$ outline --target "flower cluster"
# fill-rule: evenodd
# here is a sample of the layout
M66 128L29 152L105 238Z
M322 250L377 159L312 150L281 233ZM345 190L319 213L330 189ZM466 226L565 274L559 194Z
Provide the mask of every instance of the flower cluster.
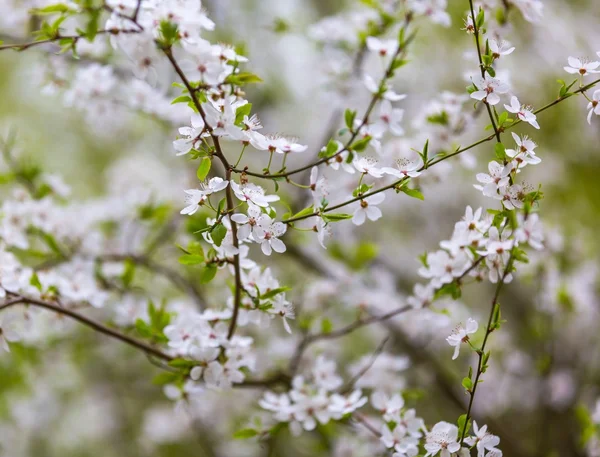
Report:
M259 403L262 408L272 412L275 421L289 423L291 431L295 434L300 434L303 429L307 431L314 430L317 424L326 424L331 420L338 420L353 413L367 403L367 398L363 396L360 390L355 390L347 395L336 393L342 385L342 378L337 375L335 362L319 356L311 369L310 378L296 376L292 382L292 388L289 392L282 394L267 392Z

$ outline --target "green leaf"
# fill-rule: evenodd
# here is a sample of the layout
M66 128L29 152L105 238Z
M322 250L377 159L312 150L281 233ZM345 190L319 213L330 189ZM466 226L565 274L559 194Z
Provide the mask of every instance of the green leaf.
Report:
M209 264L203 269L201 274L200 277L200 283L205 284L211 281L215 276L218 270L217 265L213 264Z
M372 185L368 185L364 183L363 183L355 189L352 194L354 196L352 197L357 197L366 193L374 186Z
M159 40L163 46L169 47L173 45L179 38L178 27L176 23L172 23L166 20L162 20L159 27Z
M360 139L356 141L349 146L349 149L354 151L357 152L361 152L365 150L369 144L372 138L371 136L367 136L365 137Z
M227 234L227 229L222 223L218 223L220 224L215 225L210 232L212 239L217 246L221 246L221 244Z
M326 334L330 333L333 329L333 325L330 319L328 318L323 318L321 321L321 332L325 334Z
M254 429L250 428L246 428L246 429L239 430L234 433L233 436L234 439L248 439L254 437L258 435L258 431Z
M346 109L345 112L344 116L345 122L346 127L351 131L353 131L354 120L355 120L357 112L349 109Z
M246 103L246 104L239 106L236 110L235 124L239 126L242 124L245 116L250 116L252 105L251 103Z
M135 328L136 330L142 338L151 338L152 336L152 332L150 326L143 320L139 318L135 321Z
M65 13L72 12L69 6L63 3L58 3L41 8L35 8L31 10L30 9L30 13L39 15L44 14L50 14Z
M252 73L248 72L242 72L227 76L224 82L227 84L230 84L239 86L252 83L259 83L263 81L260 77Z
M188 255L184 255L178 258L180 264L185 265L197 265L203 263L204 263L204 256L192 254Z
M402 192L411 197L416 198L424 201L424 197L422 193L417 189L411 189L405 186L401 188Z
M43 288L38 276L37 273L33 272L31 277L30 280L30 285L34 286L37 290L38 289L41 293Z
M313 207L312 205L308 207L293 215L291 218L297 218L304 217L310 215L312 215L314 212Z
M192 101L191 97L190 97L187 95L182 95L177 97L171 102L172 106L173 104L182 103L188 103Z
M341 213L327 213L322 215L323 220L327 222L335 222L347 219L351 219L353 217L351 214Z
M201 162L197 170L197 176L200 181L204 181L206 178L211 168L211 164L212 162L210 158L208 157L204 157L201 161Z
M361 242L357 248L355 252L354 259L353 261L355 269L358 269L365 266L370 262L377 257L379 250L377 244L370 242Z
M182 376L178 373L166 372L162 372L157 375L153 378L152 382L157 385L163 385L176 383L180 380Z
M462 414L458 419L457 423L459 431L459 434L462 434L464 429L464 434L466 435L470 428L471 423L471 419L470 418L467 424L467 414Z
M189 369L199 364L195 361L181 358L177 358L168 362L168 365L172 367L176 368Z
M444 110L440 113L437 113L433 115L431 115L427 117L427 121L430 123L442 125L446 126L449 122L449 117L448 113Z
M462 381L462 385L466 390L470 392L473 386L473 382L472 381L469 377L465 377Z
M505 146L501 143L496 143L495 148L495 154L496 158L500 160L504 160L506 157L506 151Z
M126 259L124 263L124 270L122 276L121 274L121 279L124 286L126 288L130 286L134 278L136 266L132 259Z
M285 292L291 290L291 288L289 287L281 287L273 289L272 289L267 292L266 293L261 295L260 298L261 300L265 300L273 298L277 295Z
M479 30L484 24L485 22L485 14L484 10L480 7L476 20L476 25Z

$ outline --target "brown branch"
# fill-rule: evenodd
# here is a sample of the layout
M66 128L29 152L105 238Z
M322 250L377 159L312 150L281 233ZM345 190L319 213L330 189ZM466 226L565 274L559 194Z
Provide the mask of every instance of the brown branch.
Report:
M96 331L121 341L159 359L167 361L173 360L173 357L150 345L144 342L131 337L89 318L74 310L62 307L57 304L47 301L30 297L23 296L19 294L7 291L11 295L16 297L0 305L0 311L1 311L17 304L25 304L34 306L49 310L59 314L67 316L91 328Z
M390 337L388 334L382 341L372 354L367 364L355 375L351 379L344 388L340 389L342 394L346 394L350 392L358 381L372 368L375 363L377 359L381 354L386 344L389 341Z
M233 168L228 162L222 150L218 136L214 135L213 131L213 127L208 124L205 113L197 97L197 94L174 57L170 48L164 48L163 51L169 60L188 91L198 112L204 121L204 127L209 133L211 137L216 151L215 155L222 163L226 171L225 179L231 182ZM242 287L239 254L238 252L233 258L234 274L235 278L234 307L231 321L228 332L228 339L231 339L235 333L241 300ZM233 190L229 184L225 190L226 194L227 210L229 214L234 213L235 204L233 197ZM230 217L230 221L232 236L232 244L238 250L239 244L237 233L237 225Z
M14 49L17 51L23 51L30 48L44 44L53 43L64 39L77 41L85 37L78 35L63 35L57 34L56 37L25 43L16 43L0 45L0 51L10 49ZM110 35L127 34L140 33L142 30L123 30L114 28L116 29L112 29L100 30L95 33L100 34L112 34Z
M502 288L505 284L505 280L511 269L513 261L513 254L512 251L503 274L499 280L493 296L486 330L481 348L477 351L478 355L478 361L477 370L473 382L473 386L469 393L470 397L467 409L465 423L461 435L460 444L462 445L466 435L469 421L476 392L480 378L483 372L483 361L485 354L486 345L490 335L495 328L493 325L493 319L498 305L499 307L498 301Z

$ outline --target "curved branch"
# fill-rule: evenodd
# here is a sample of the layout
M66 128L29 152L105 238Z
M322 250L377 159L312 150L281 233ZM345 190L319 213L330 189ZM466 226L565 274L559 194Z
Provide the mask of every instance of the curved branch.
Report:
M153 346L124 334L112 328L106 326L78 312L71 309L64 308L56 304L43 300L24 296L11 292L6 291L11 295L16 297L0 305L0 311L19 304L31 305L52 311L69 317L91 328L96 331L121 341L146 353L162 360L170 361L175 358L158 349Z

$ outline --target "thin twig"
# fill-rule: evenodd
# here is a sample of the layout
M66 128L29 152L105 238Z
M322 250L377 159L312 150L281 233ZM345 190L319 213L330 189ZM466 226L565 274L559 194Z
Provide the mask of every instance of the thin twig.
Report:
M19 294L7 291L11 295L16 297L0 305L0 311L4 310L12 306L19 304L26 304L46 309L71 318L91 328L96 331L121 341L159 359L167 361L173 360L173 357L150 345L144 342L131 337L116 330L89 318L78 312L71 309L65 308L51 302L31 297L23 296Z
M382 353L384 348L386 344L389 341L390 337L388 334L382 341L373 353L370 358L367 364L355 375L351 379L347 384L341 391L342 394L346 394L350 392L358 381L372 368L380 354Z

